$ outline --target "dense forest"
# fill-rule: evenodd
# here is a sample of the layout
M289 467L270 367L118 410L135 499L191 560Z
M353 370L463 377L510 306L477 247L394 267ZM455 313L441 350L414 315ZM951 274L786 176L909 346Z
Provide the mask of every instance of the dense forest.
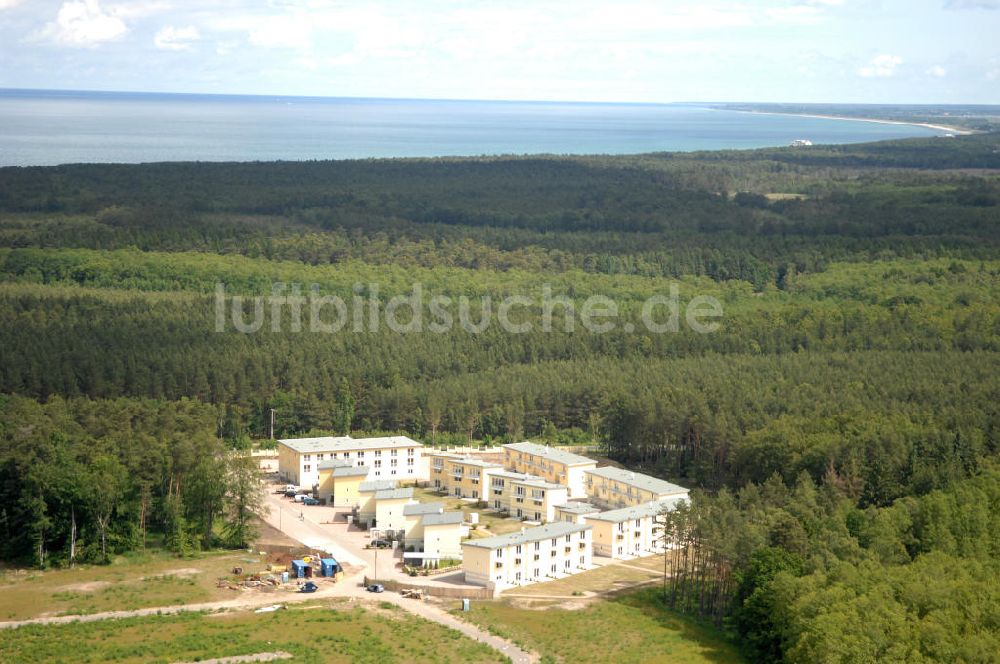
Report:
M0 169L0 394L0 557L38 565L60 565L139 547L149 533L177 551L245 540L253 498L237 450L267 436L273 408L276 437L314 432L402 431L429 444L532 439L553 443L597 442L611 459L697 489L692 505L672 516L668 533L680 543L666 600L731 630L758 661L990 661L1000 647L997 457L1000 446L1000 134L953 138L715 153L278 163L98 165ZM620 323L603 334L561 324L546 332L543 307L519 307L520 334L491 325L478 334L458 324L439 331L296 327L292 308L262 306L259 331L238 332L216 290L245 298L234 309L246 321L277 282L378 307L415 292L471 301L471 318L484 320L490 301L513 295L561 297L555 320L599 294L616 303ZM715 332L655 331L643 323L644 304L674 288L681 309L708 295L722 306Z

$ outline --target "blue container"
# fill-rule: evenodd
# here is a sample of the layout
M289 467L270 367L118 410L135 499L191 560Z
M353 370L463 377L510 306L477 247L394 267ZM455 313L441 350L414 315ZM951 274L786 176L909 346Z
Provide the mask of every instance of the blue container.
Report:
M309 565L303 560L291 560L291 571L295 578L300 579L306 577L306 568Z
M340 569L339 563L334 558L324 558L320 560L321 566L321 574L325 577L333 577Z

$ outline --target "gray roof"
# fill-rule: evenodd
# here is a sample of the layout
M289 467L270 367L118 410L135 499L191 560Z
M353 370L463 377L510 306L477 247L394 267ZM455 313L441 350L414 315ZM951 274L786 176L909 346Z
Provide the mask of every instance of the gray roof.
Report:
M422 517L422 522L423 526L452 525L464 523L464 513L460 511L454 512L445 512L438 514L429 514Z
M615 523L635 519L639 519L655 515L666 509L673 509L677 503L685 499L683 496L660 501L655 501L636 506L627 507L594 514L585 515L584 518L588 520L594 520L607 521Z
M471 457L444 457L448 462L459 463L466 465L475 466L483 468L503 468L502 464Z
M520 480L543 479L538 476L506 470L493 470L490 474L491 477L497 477L515 481Z
M597 507L588 503L580 502L571 502L563 505L556 506L555 509L568 513L575 514L592 514L600 511L601 510Z
M530 442L522 442L503 445L503 447L520 452L540 456L549 460L567 465L573 465L592 464L596 463L594 460L586 457L555 448Z
M322 462L317 466L318 470L322 470L333 469L331 474L333 478L343 477L366 476L370 469L365 466L355 466L351 463L340 460L331 460Z
M444 504L440 502L432 502L430 503L418 503L404 506L403 513L406 516L432 514L444 512Z
M548 490L565 490L569 489L566 485L550 483L540 478L528 478L526 479L515 479L511 480L512 484L517 484L532 488L538 488Z
M395 436L355 439L349 436L327 436L329 437L280 439L278 442L299 453L318 453L406 447L422 447L421 443L404 436Z
M624 483L643 490L650 491L658 495L681 494L686 494L689 490L678 485L644 474L608 466L586 471L590 475Z
M413 495L413 488L396 488L394 489L384 489L375 492L375 499L379 500L411 499Z
M523 544L566 535L591 529L592 526L567 522L554 522L545 525L527 529L522 531L480 539L463 541L462 546L471 546L492 549L518 544Z
M374 492L396 488L396 480L374 480L363 482L359 485L359 491L364 492Z
M317 470L323 470L333 468L354 466L351 462L343 460L333 459L320 462L317 466Z

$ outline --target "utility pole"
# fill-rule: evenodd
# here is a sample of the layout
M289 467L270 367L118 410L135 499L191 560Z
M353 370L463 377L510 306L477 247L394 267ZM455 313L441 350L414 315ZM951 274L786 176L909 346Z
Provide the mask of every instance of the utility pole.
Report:
M270 412L270 439L274 440L274 429L275 413L275 409L271 407Z

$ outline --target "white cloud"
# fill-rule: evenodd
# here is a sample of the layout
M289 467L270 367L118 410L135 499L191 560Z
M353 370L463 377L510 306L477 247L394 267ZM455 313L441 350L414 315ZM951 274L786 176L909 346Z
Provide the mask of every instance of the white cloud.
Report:
M176 28L168 25L159 30L154 37L154 43L157 48L164 50L172 50L177 51L190 49L192 43L200 39L201 36L199 30L194 26L188 26L180 28Z
M0 0L0 10L11 8L23 2L23 0Z
M925 73L931 76L938 77L945 77L947 74L947 69L940 65L935 65L925 70Z
M119 38L128 31L128 27L120 17L101 8L98 0L72 0L63 4L58 11L55 21L46 25L36 37L63 45L78 46L92 46Z
M310 48L312 41L312 26L306 16L275 16L259 22L255 26L248 30L248 40L252 45L268 48L278 48L301 49Z
M945 9L956 10L965 10L976 9L995 10L1000 9L1000 0L949 0L945 5Z
M870 65L859 68L858 72L861 77L890 77L894 75L896 69L903 61L901 57L894 55L883 54L877 56L872 59Z

